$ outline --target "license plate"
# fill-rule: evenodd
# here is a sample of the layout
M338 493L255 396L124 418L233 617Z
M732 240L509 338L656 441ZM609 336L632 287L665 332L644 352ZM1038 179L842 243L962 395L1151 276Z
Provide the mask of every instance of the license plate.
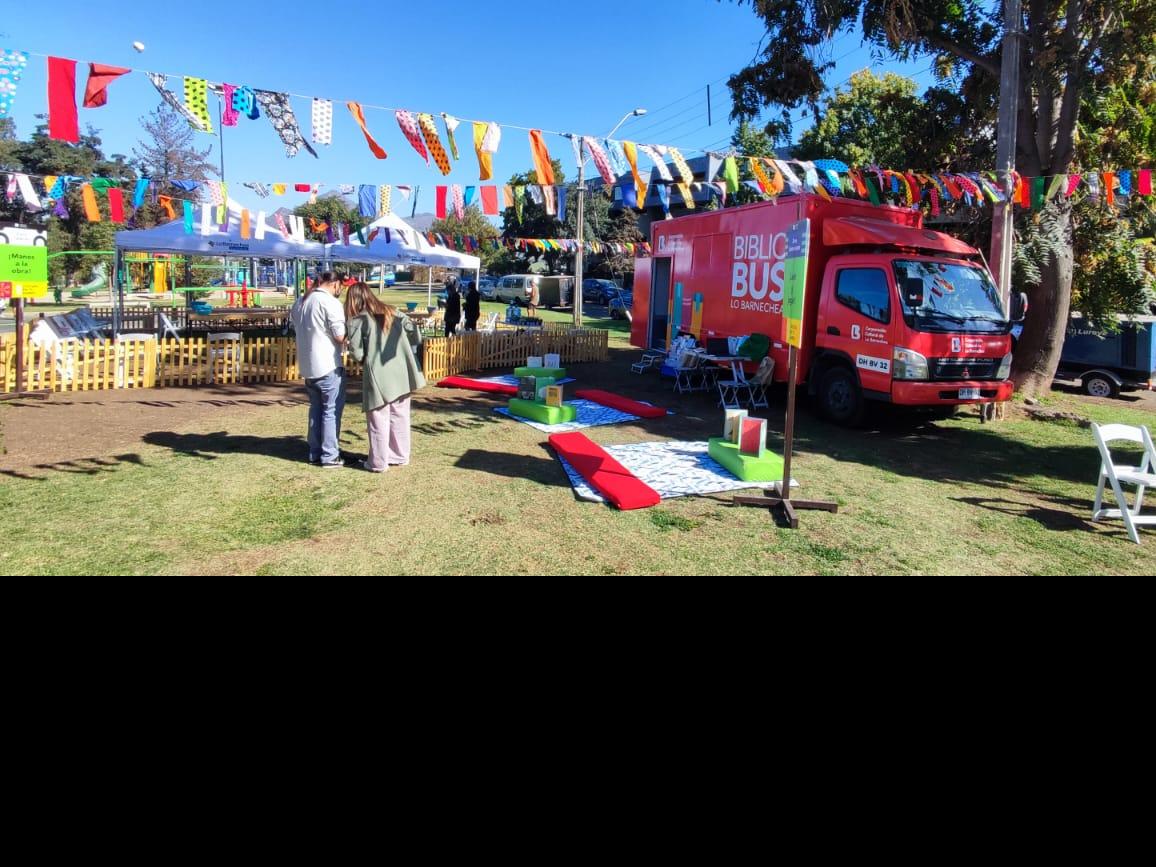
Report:
M964 400L978 400L981 396L979 388L963 388L959 390L959 399Z

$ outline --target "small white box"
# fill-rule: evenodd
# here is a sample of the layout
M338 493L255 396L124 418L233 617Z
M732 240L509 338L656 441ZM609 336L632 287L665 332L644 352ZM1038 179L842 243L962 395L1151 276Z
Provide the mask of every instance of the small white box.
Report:
M549 353L544 355L544 367L549 368L561 368L560 358L560 354L556 353Z

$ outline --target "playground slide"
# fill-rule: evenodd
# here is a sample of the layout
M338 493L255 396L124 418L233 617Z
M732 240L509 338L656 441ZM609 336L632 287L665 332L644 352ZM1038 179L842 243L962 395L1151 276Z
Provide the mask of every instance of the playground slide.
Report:
M92 275L92 279L87 283L71 291L71 297L76 298L82 298L99 291L106 291L108 287L107 267L104 263L100 263L93 268Z

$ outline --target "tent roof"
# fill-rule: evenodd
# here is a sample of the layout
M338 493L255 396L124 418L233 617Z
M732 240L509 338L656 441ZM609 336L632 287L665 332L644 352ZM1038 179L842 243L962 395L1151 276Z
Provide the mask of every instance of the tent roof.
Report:
M247 240L240 237L241 207L237 203L229 201L228 232L221 232L219 227L210 227L210 234L201 235L200 208L194 220L193 233L186 233L183 220L176 220L150 229L118 231L114 242L119 250L140 251L218 256L325 259L325 245L310 241L300 242L285 238L279 229L265 221L265 238L256 238L256 215L252 215L253 231Z

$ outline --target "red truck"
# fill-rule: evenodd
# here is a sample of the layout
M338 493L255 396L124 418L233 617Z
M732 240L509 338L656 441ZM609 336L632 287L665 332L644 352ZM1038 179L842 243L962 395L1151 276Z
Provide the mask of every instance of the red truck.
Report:
M666 348L671 337L690 332L702 344L713 338L762 333L771 338L776 382L787 382L787 350L782 317L788 228L806 218L810 223L804 314L797 384L807 384L829 420L853 425L862 419L866 400L950 410L957 405L1010 399L1011 325L1024 319L1026 296L1012 295L1012 316L1005 314L998 291L978 250L948 235L924 229L919 211L838 198L829 201L811 193L746 206L700 213L652 224L652 258L635 260L631 344L644 348Z

